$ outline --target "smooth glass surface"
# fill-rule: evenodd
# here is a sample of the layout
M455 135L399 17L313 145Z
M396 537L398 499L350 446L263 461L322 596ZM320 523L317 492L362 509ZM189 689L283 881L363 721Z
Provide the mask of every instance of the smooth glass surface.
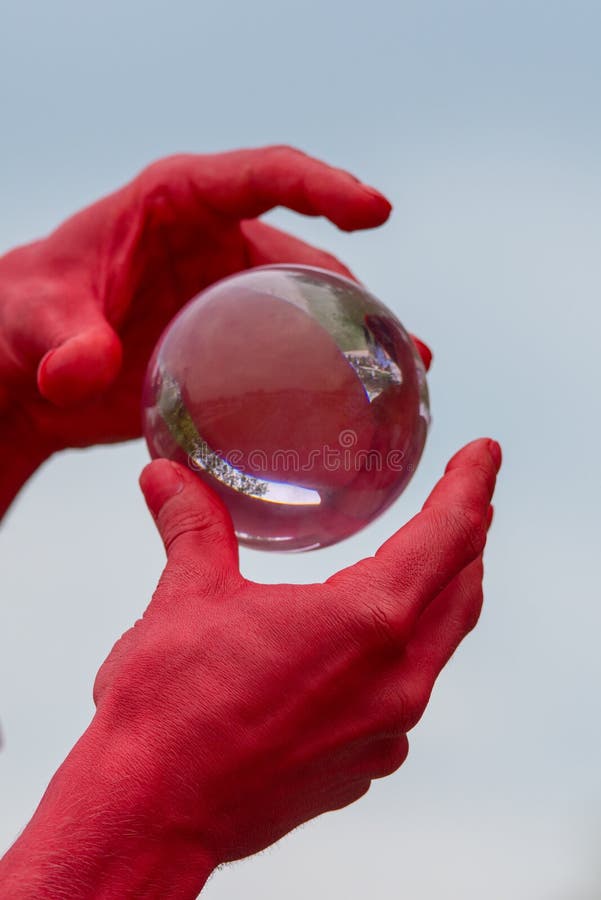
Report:
M143 425L151 456L172 458L191 467L226 501L241 543L261 549L306 550L333 544L363 528L395 500L411 478L423 450L430 417L424 367L407 332L392 313L362 287L349 280L322 270L299 266L272 266L254 269L223 280L204 291L180 312L161 337L148 367L143 403Z

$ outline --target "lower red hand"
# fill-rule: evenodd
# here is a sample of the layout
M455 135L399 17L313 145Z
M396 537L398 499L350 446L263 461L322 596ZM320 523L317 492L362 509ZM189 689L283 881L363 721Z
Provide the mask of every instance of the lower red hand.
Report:
M368 790L371 779L394 772L407 755L407 733L421 716L440 669L478 617L482 594L482 555L490 514L490 503L500 459L498 445L482 439L456 455L422 511L383 546L375 556L339 573L323 585L261 585L248 582L238 572L236 543L228 516L218 500L187 470L161 459L144 471L141 483L168 552L168 564L145 617L118 642L98 675L95 691L99 714L140 738L137 750L151 767L157 765L163 788L148 795L149 815L161 818L166 829L203 833L218 861L227 861L259 851L308 818L350 803Z
M246 581L238 571L236 542L228 515L218 499L190 471L165 460L154 461L142 474L142 487L168 552L168 562L145 616L119 640L98 673L94 692L97 708L93 722L52 781L32 821L0 865L2 895L20 900L36 896L101 900L112 897L193 900L216 864L258 852L307 819L354 802L368 790L372 780L394 772L408 754L407 733L421 717L439 672L478 617L482 600L482 559L501 450L494 442L480 439L457 453L420 513L384 544L377 554L342 571L321 585L262 585Z

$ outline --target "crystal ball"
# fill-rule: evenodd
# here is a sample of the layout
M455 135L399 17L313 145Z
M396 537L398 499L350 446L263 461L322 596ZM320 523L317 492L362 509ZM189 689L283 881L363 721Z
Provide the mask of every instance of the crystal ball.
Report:
M363 287L340 275L307 266L275 265L252 269L217 282L189 302L166 328L150 360L143 394L143 428L151 456L168 458L189 466L222 498L230 512L240 543L265 550L307 550L330 545L360 530L389 507L407 485L422 454L429 422L429 404L424 366L409 335L394 314Z

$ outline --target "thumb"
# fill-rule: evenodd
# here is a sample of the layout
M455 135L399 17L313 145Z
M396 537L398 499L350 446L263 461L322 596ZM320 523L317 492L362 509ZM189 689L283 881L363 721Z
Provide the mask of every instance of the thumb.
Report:
M57 406L71 406L96 396L108 388L114 381L120 370L122 357L121 343L117 335L100 313L96 313L91 322L88 314L84 322L75 319L66 326L58 338L54 333L50 348L43 356L38 366L37 375L38 388L41 394Z
M214 571L238 571L238 546L231 519L222 501L198 476L183 466L165 459L157 459L145 467L140 478L140 485L149 509L153 516L166 550L169 561L199 564Z

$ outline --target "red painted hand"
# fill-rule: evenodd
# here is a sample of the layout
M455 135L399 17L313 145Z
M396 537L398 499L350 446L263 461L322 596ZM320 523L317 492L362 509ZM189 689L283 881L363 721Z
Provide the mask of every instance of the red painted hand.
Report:
M128 766L138 768L149 819L168 834L197 835L217 863L256 853L307 819L351 803L366 792L372 779L390 774L404 761L408 748L406 734L422 716L436 677L463 637L476 624L482 600L482 560L500 451L495 443L480 439L455 456L421 512L386 543L375 555L337 574L323 585L268 585L247 582L238 571L236 542L228 516L216 497L186 469L161 459L143 472L141 484L167 550L169 562L145 616L120 639L98 674L94 693L100 718L130 736Z
M157 590L143 618L119 640L98 673L94 692L97 710L92 723L54 777L30 824L0 863L0 893L18 900L37 896L102 900L115 897L193 900L216 865L257 852L310 818L351 803L367 792L372 779L390 774L402 764L408 751L407 733L422 715L439 672L478 618L482 600L482 560L500 451L494 442L480 439L457 453L421 511L373 556L337 574L324 584L267 586L246 581L238 571L236 542L228 515L216 497L190 471L164 460L155 461L143 473L142 486L166 546L169 559Z
M348 174L287 147L272 147L204 156L184 155L164 159L148 167L129 184L74 216L44 240L16 249L0 260L0 413L5 431L25 418L38 442L53 449L128 439L140 435L139 409L142 380L150 353L163 328L185 302L215 280L252 266L284 262L304 263L350 274L335 258L263 223L257 217L278 205L309 215L323 215L345 231L382 225L391 210L386 199Z

